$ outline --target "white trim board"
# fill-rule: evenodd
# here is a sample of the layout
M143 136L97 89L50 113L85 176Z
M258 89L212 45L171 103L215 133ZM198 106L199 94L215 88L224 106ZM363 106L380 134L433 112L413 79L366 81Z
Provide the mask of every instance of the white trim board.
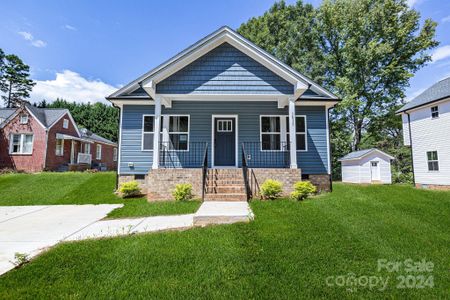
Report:
M214 168L231 168L238 167L238 156L239 158L238 151L239 147L238 146L238 134L239 130L238 123L238 115L236 114L222 114L220 115L212 114L211 125L211 167ZM215 119L217 118L234 118L235 120L235 166L215 166L214 163L215 149L214 145L215 129L214 131L215 125Z

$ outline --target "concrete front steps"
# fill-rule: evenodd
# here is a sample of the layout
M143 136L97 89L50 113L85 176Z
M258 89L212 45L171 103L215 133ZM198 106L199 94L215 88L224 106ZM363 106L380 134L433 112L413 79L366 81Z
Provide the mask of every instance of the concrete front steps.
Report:
M249 206L247 201L236 201L232 202L228 201L207 201L202 204L199 209L194 215L193 220L193 226L204 226L214 224L230 224L238 222L248 222L254 219L254 214Z
M206 191L204 201L246 201L247 197L245 189L245 185L242 172L242 169L210 169L207 174Z

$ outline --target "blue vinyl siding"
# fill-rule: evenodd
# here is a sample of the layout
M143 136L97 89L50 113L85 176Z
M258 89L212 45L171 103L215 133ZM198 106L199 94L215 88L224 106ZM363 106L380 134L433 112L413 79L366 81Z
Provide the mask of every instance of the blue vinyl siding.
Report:
M266 94L293 94L294 89L293 85L248 56L229 44L224 43L164 80L156 85L156 93L167 94Z
M171 109L162 108L162 114L190 114L190 142L207 142L209 146L209 158L211 158L211 145L212 115L224 115L229 114L238 115L238 154L240 154L242 142L260 142L260 115L288 115L288 108L278 109L276 102L239 101L173 101ZM154 106L125 105L123 108L120 174L146 174L151 168L153 151L141 151L142 133L142 114L153 114ZM322 174L327 173L327 156L325 107L297 107L297 115L303 114L307 116L308 140L308 152L297 152L299 166L304 174ZM134 163L134 169L128 167L129 161ZM279 152L280 158L285 154Z
M300 107L296 106L296 115L306 115L307 121L307 135L308 151L305 152L297 151L297 166L301 169L303 174L326 174L328 167L327 139L326 126L326 110L324 106L302 106Z

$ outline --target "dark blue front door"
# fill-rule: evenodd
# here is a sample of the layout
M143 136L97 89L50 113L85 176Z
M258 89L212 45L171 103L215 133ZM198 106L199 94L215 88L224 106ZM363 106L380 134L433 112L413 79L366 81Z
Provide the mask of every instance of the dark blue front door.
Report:
M214 129L214 162L215 166L235 166L235 145L236 147L235 140L235 118L215 118L214 121L215 122Z

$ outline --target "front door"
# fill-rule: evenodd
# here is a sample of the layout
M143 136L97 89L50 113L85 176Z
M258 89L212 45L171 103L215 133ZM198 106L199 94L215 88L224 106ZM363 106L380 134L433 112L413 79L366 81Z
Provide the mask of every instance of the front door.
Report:
M379 163L378 161L372 161L370 162L371 166L371 180L374 181L378 181L380 180L380 176Z
M235 137L235 130L236 125L235 118L215 118L214 121L214 166L235 166L235 148L236 144Z

